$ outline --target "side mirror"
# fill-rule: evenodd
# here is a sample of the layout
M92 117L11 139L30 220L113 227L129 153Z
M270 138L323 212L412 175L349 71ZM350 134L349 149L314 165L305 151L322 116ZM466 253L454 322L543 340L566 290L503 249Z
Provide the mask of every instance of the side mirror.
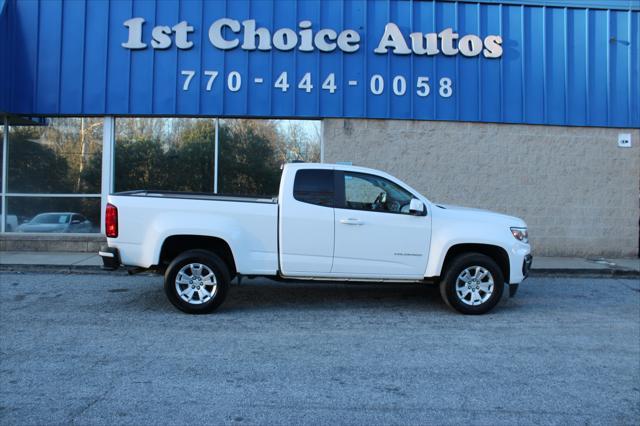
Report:
M419 216L424 215L425 210L425 206L423 202L415 198L414 198L410 200L409 210L410 214Z
M70 224L74 225L75 224L79 224L82 222L78 219L73 219Z

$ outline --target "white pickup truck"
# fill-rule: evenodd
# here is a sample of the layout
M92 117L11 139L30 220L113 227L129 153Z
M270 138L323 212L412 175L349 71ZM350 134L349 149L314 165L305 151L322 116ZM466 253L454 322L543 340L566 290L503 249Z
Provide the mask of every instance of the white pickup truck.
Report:
M132 191L109 196L105 222L108 245L100 250L105 268L116 268L122 265L164 272L164 288L169 300L180 310L190 313L209 313L224 301L233 277L266 276L281 279L302 279L352 281L439 283L442 297L449 306L464 314L482 314L492 309L501 299L505 285L509 285L510 295L514 295L519 283L526 278L532 260L526 225L521 219L487 211L435 204L401 181L383 172L366 168L341 165L300 163L284 165L278 198L253 198L151 191Z

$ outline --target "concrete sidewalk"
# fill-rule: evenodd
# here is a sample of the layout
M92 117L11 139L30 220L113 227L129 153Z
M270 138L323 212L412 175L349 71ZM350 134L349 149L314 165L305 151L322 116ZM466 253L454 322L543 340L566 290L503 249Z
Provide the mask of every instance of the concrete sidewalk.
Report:
M102 264L100 257L96 254L68 252L36 252L0 251L0 270L10 270L14 271L43 269L51 272L51 270L97 272ZM612 259L596 258L592 259L565 257L534 257L532 268L532 274L584 274L630 276L640 276L640 259L636 258L620 259Z

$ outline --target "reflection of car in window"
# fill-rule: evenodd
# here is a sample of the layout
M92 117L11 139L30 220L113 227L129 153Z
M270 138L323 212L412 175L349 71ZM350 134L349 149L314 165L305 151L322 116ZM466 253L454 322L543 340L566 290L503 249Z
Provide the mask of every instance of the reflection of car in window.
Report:
M17 231L22 232L47 233L84 233L91 232L92 223L81 214L70 212L49 212L38 214L32 219L18 226Z

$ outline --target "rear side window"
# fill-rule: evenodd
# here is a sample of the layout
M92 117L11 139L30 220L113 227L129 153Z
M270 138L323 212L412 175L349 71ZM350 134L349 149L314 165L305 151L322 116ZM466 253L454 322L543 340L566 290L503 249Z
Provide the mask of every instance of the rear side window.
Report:
M316 170L310 169L308 170L301 170L297 171L294 183L294 198L299 201L322 206L334 207L334 177L333 170Z

